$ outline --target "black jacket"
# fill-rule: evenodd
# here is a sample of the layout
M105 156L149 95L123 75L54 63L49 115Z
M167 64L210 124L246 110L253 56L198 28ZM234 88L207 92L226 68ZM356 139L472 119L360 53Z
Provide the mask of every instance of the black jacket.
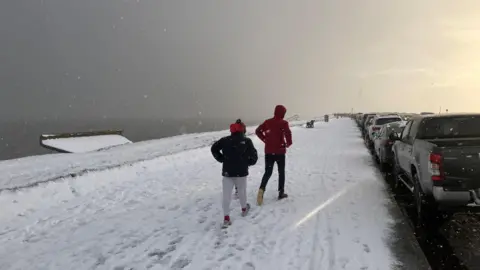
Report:
M211 148L212 155L217 161L223 164L222 169L222 175L226 177L244 177L249 174L248 167L256 164L258 157L257 152L250 138L245 137L243 133L235 133L233 134L222 138L214 143Z

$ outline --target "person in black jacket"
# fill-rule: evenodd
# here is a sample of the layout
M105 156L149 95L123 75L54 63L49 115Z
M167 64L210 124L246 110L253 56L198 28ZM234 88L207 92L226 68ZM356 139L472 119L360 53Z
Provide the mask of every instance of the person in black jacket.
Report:
M246 136L246 127L245 123L243 123L241 119L237 119L235 123L240 124L243 126L243 132ZM238 188L239 187L235 186L235 199L238 199Z
M218 162L222 163L223 189L223 203L222 203L224 215L224 227L231 225L230 214L230 206L232 195L232 191L234 186L238 187L239 198L242 210L242 216L246 216L251 206L247 203L246 192L246 183L249 172L249 166L255 165L258 159L257 151L254 146L252 141L244 135L244 129L242 125L237 123L235 123L230 126L231 135L222 138L214 143L211 148L212 155Z

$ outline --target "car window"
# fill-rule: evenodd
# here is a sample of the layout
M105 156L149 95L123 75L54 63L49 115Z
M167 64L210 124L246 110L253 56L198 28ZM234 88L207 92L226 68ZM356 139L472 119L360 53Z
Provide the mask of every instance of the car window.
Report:
M372 126L373 121L373 117L371 117L367 119L366 125L368 128L371 124Z
M418 129L420 125L421 121L417 119L417 121L413 121L411 126L410 128L409 135L409 139L412 140L416 137Z
M389 125L386 131L386 134L392 134L390 133L394 132L399 134L403 132L402 131L404 127L399 125L391 125L390 127Z
M418 137L424 139L447 138L468 138L470 137L475 138L480 137L480 115L473 115L471 116L465 116L443 117L425 119L423 124L420 128Z
M392 117L390 118L381 118L376 120L375 125L383 125L389 123L401 121L403 120L399 117Z
M406 125L402 132L401 136L401 140L403 141L407 141L407 139L409 132L412 122L413 121L409 121Z

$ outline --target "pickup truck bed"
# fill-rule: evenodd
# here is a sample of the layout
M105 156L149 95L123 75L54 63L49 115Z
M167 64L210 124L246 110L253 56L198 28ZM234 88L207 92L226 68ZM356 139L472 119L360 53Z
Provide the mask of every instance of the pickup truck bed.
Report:
M428 140L435 146L433 151L439 153L443 158L443 163L444 181L434 181L434 186L441 186L447 191L467 191L471 189L480 189L480 139L465 139L461 140L457 139L440 139L438 140Z

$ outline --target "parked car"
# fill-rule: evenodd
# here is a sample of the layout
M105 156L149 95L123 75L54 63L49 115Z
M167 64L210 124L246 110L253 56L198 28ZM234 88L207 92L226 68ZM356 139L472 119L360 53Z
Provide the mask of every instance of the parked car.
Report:
M361 123L363 119L363 113L359 113L356 117L356 120L355 118L358 128L361 129Z
M460 211L471 205L480 205L480 114L438 114L436 115L417 116L408 121L400 136L392 139L396 140L393 147L394 157L394 192L401 192L402 186L412 193L416 210L417 226L436 220L438 222L438 217L443 217L440 221L444 220L449 217L452 212Z
M370 114L372 115L367 116L365 122L363 123L362 130L362 134L365 140L368 133L368 129L370 125L372 125L373 118L377 115L373 114Z
M401 121L397 122L394 122L383 125L379 132L375 135L374 140L374 156L376 160L380 165L380 169L385 172L392 167L393 161L393 156L392 147L394 143L394 138L399 136L406 124L406 121Z
M389 123L394 122L402 121L401 117L397 115L390 115L386 116L375 116L372 120L372 124L367 127L366 137L365 135L367 145L369 148L373 148L373 136L380 130L382 126Z
M368 117L373 116L376 114L374 113L366 113L365 115L364 113L360 122L360 127L363 137L364 135L364 130L365 124L368 118Z

